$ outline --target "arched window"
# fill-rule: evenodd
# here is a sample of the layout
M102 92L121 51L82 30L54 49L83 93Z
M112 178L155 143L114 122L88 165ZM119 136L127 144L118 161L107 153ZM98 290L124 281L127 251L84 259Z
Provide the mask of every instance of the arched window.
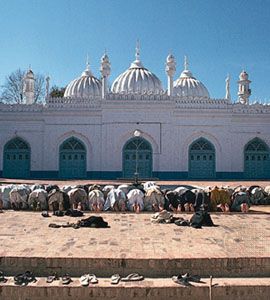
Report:
M59 176L62 178L86 178L86 149L83 143L79 139L72 137L65 141L60 145L59 154Z
M3 163L3 176L9 178L30 178L30 147L27 142L20 138L16 137L5 144L4 148Z
M208 179L215 178L215 149L213 145L209 141L204 138L199 138L199 139L195 141L190 145L189 150L189 178L200 179Z
M270 178L270 161L269 156L270 158L269 148L266 143L259 138L256 137L247 143L244 148L244 173L246 178L253 179L265 179Z
M124 145L122 153L123 161L123 178L134 178L136 171L139 178L152 178L152 148L150 143L145 139L140 137L136 137L131 139Z

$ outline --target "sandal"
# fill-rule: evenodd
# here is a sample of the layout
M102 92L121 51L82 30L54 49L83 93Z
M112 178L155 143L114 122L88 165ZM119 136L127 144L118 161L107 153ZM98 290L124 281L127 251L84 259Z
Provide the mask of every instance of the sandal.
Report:
M7 280L4 276L4 274L1 270L0 272L0 282L6 283L7 281Z
M46 279L46 281L47 283L51 283L55 280L59 280L59 278L56 272L54 273L53 274L48 276Z
M123 278L121 278L121 281L127 281L125 282L132 281L140 281L144 279L144 277L143 276L138 274L139 273L132 273L127 276Z
M121 278L119 274L115 274L111 276L111 284L118 284L121 279Z
M69 275L67 274L66 274L62 276L62 284L67 285L72 281Z
M98 283L98 279L97 279L96 275L92 274L89 274L89 282L93 284L94 284Z
M89 285L89 281L90 277L89 279L89 274L85 274L80 277L80 282L82 286L88 286Z

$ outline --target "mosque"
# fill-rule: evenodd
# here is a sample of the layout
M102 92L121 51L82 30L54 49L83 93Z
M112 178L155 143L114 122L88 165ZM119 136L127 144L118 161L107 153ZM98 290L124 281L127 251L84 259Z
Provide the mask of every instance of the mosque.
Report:
M88 63L82 74L68 84L62 98L52 98L49 93L50 78L46 78L46 96L45 103L35 103L34 98L35 75L29 68L24 81L24 104L10 104L0 103L0 177L13 178L70 178L109 179L130 178L186 179L270 179L270 104L249 103L251 93L249 75L244 71L240 72L238 84L238 101L231 101L230 88L230 78L226 78L226 95L224 99L212 99L205 85L193 76L186 58L183 70L175 81L176 65L174 56L170 54L166 59L167 87L163 88L160 79L144 66L140 58L140 51L137 45L135 58L130 67L116 78L109 89L108 80L111 68L108 55L104 54L101 59L101 79L96 78L91 71Z

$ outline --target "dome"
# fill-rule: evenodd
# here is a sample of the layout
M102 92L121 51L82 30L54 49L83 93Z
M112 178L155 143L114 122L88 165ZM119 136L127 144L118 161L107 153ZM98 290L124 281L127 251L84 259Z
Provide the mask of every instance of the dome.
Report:
M191 97L198 97L211 98L207 89L203 84L203 83L196 79L188 69L188 65L186 57L185 58L184 71L183 71L178 79L174 81L174 94L177 95Z
M240 80L248 80L248 76L247 72L243 70L240 74L239 77Z
M156 75L151 72L145 68L142 64L140 60L138 46L136 49L136 59L125 72L119 75L115 80L112 85L111 90L114 93L137 93L141 94L149 92L152 93L157 94L163 91L161 82Z
M95 77L92 74L89 67L89 66L88 62L87 65L86 69L79 78L77 78L70 82L67 87L64 94L64 97L72 97L85 98L97 96L101 96L101 87L102 85L100 81Z

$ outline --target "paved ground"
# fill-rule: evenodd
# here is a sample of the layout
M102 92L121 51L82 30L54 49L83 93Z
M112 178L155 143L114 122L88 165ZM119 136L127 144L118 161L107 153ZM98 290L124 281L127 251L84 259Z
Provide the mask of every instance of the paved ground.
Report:
M151 259L208 258L233 257L270 257L270 214L213 214L212 218L217 227L204 227L200 230L189 227L179 227L174 224L154 224L150 222L151 214L143 213L139 214L123 213L101 213L102 217L109 223L110 227L105 229L81 228L76 230L72 228L62 228L56 229L48 227L49 223L56 223L75 222L75 218L67 217L57 217L43 218L38 212L23 212L5 211L0 217L0 257L10 256L17 257L73 257L86 258L90 257L99 258L136 258ZM182 217L189 219L191 215L181 213ZM86 213L86 217L92 213Z

